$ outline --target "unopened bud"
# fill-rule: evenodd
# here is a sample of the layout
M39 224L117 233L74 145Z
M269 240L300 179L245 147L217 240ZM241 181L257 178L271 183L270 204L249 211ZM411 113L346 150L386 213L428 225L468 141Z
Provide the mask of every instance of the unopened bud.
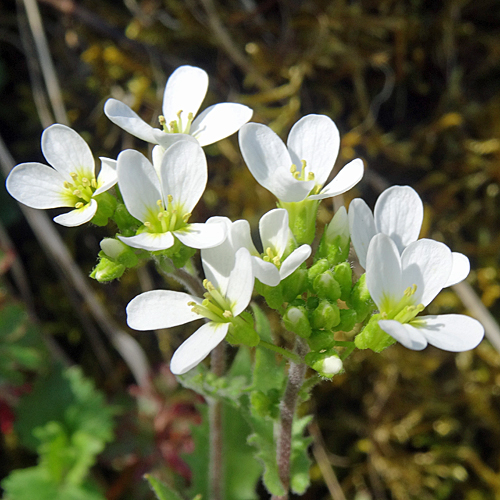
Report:
M337 282L339 283L341 291L341 300L346 301L349 297L351 293L352 285L352 268L348 262L342 262L334 267L333 271L333 275Z
M370 313L377 308L371 297L366 284L366 274L363 274L353 288L347 303L350 308L355 310L357 314L357 322L361 322L365 320L369 313Z
M311 334L312 329L308 319L306 309L302 306L297 307L295 306L290 306L286 311L283 317L284 324L287 329L295 333L303 338L308 338Z
M340 313L339 309L336 305L332 304L327 300L322 300L319 304L317 308L313 311L311 321L313 328L322 328L326 330L330 330L336 326L340 323Z
M329 270L328 270L316 276L313 282L313 290L318 296L323 299L327 299L334 302L341 298L341 289L340 285L334 277L333 273Z

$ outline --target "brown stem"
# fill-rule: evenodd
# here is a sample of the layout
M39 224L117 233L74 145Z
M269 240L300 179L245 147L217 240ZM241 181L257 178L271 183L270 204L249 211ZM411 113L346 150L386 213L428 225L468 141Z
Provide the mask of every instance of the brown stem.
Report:
M292 440L292 431L293 421L299 393L303 383L307 367L304 363L297 363L291 362L288 374L288 380L283 399L280 406L281 413L280 418L280 425L277 449L277 461L280 478L286 492L284 496L273 496L271 500L288 500L288 493L290 486L290 460ZM298 336L296 342L295 351L302 359L308 351L307 343Z

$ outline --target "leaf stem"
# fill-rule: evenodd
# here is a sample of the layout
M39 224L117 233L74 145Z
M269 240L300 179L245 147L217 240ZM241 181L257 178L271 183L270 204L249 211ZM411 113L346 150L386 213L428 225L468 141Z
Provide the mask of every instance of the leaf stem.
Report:
M260 340L258 346L261 346L277 353L285 357L291 361L297 364L302 363L300 356L285 349L272 344L262 340Z

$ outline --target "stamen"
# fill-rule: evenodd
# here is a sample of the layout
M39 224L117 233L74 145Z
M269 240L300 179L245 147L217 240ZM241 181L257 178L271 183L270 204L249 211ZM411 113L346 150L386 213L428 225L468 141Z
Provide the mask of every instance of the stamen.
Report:
M74 186L70 183L66 181L64 181L63 186L67 189L72 189L73 187Z
M75 208L78 209L82 208L85 205L81 202L77 202L75 205Z
M184 214L182 218L183 222L187 223L192 214L191 213L187 213L185 214Z
M78 175L76 173L72 172L71 174L70 172L70 177L71 175L72 179L76 181L76 180L78 177Z
M292 164L290 170L291 173L294 174L295 174L296 171L297 173L297 168L295 164Z
M173 196L169 194L167 197L168 203L172 203L173 199Z
M161 208L163 208L163 203L161 199L159 200L157 200L156 204Z
M272 261L275 265L275 266L279 268L281 266L281 262L278 256L275 256L272 260Z
M307 176L307 180L310 181L314 180L315 178L315 176L313 172L309 172Z
M223 313L223 315L225 318L229 318L233 317L233 315L231 311L227 310L226 309Z
M145 223L144 221L144 225L148 228L151 228L152 224L148 221L147 221Z
M97 182L95 178L93 179L92 179L91 183L91 187L95 189L97 189Z
M88 178L85 177L81 179L82 184L84 187L88 187L90 184L90 182Z
M82 192L78 189L77 189L73 191L73 195L77 197L82 197Z

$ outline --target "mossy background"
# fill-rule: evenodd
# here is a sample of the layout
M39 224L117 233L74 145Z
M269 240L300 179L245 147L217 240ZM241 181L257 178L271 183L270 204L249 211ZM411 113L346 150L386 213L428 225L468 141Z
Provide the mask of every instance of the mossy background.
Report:
M105 1L42 0L38 3L70 125L87 140L96 156L114 157L123 149L132 147L147 153L146 145L118 129L101 111L108 96L128 102L146 121L157 122L166 77L181 63L203 67L211 78L205 105L226 101L243 102L254 109L253 120L268 124L284 138L297 118L310 113L328 114L341 130L342 144L337 167L358 156L364 159L367 171L363 181L340 200L322 202L320 224L328 223L336 206L362 195L371 206L382 189L391 184L410 184L426 203L423 235L440 240L470 257L472 268L468 281L494 316L499 318L500 194L500 3L494 0L280 1L147 0ZM397 345L379 354L357 351L346 364L346 374L319 385L304 411L316 414L315 445L317 463L311 469L313 484L304 499L330 499L324 465L332 466L348 500L500 499L500 355L486 339L476 350L455 355L431 347L416 353ZM84 323L86 312L63 286L12 200L1 188L1 218L28 273L41 332L53 337L70 359L80 365L113 402L126 400L115 443L101 459L94 473L109 499L151 498L148 490L137 486L144 471L173 469L188 477L177 454L189 448L186 430L159 425L157 414L135 409L130 372L109 344L104 343L113 366L111 379L99 366ZM17 162L42 161L39 136L52 119L39 61L26 20L25 1L0 3L0 134ZM216 215L248 219L254 229L261 215L275 206L274 196L259 186L245 168L235 136L209 147L209 186L196 210L197 221ZM197 419L191 411L194 398L178 388L163 367L185 334L180 328L160 336L131 332L146 350L155 370L156 394L170 417ZM157 288L163 285L152 268L128 272L118 284L93 285L108 308L125 328L125 306L148 278ZM78 264L88 273L95 263L99 241L112 230L90 227L71 229L58 227ZM3 438L1 474L33 463L33 457L19 450L14 434ZM449 289L429 306L429 312L466 312L467 306ZM170 463L161 449L161 445L174 449Z

